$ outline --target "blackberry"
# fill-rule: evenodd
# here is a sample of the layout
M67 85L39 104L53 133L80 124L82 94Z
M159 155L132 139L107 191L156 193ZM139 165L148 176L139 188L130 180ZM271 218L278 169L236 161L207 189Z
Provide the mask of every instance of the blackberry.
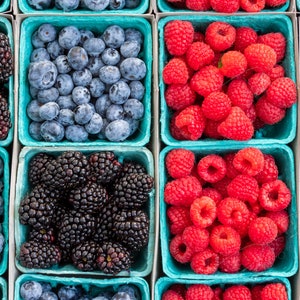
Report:
M12 48L11 50L9 39L7 35L3 33L0 33L0 83L4 83L8 82L10 76L12 75L13 71L13 67Z
M114 185L113 198L115 205L121 208L137 208L142 206L149 198L149 192L152 190L154 183L153 177L147 174L132 173L125 176L119 179L118 182Z
M108 194L105 188L98 184L92 182L88 182L85 186L81 187L75 189L70 191L69 198L69 202L72 204L73 208L79 211L88 213L89 214L94 214L99 212L101 208L105 205L108 199Z
M60 263L68 264L72 264L71 251L71 249L68 249L60 248L61 252L61 259Z
M88 271L95 270L97 267L96 259L99 248L98 244L92 241L87 241L78 245L74 248L72 250L72 260L74 265L80 270L84 271Z
M148 244L149 234L149 220L148 216L144 211L140 210L122 210L114 215L114 223L116 239L120 242L124 244L130 250L134 251L138 251L142 248Z
M147 172L146 168L142 165L138 163L129 161L125 162L124 161L123 166L122 177L126 176L126 175L134 173L143 174L147 174Z
M5 88L1 89L0 87L0 140L3 140L8 136L9 130L12 126L11 119L8 102L8 93L6 89Z
M100 270L107 274L111 274L115 275L122 271L130 269L131 264L131 257L129 251L123 246L119 243L115 242L116 243L110 242L104 242L99 248L97 256L97 265Z
M55 208L53 212L53 216L52 221L53 226L57 229L61 227L62 222L63 218L70 210L70 208L64 205L62 204L64 203L59 203Z
M20 249L19 258L20 263L23 267L32 268L48 268L59 263L61 258L61 254L59 248L52 244L46 242L34 241L30 241L22 244Z
M54 230L53 228L43 229L44 228L38 229L36 229L32 228L29 233L29 241L33 240L34 241L39 241L43 242L54 243L55 239L55 235Z

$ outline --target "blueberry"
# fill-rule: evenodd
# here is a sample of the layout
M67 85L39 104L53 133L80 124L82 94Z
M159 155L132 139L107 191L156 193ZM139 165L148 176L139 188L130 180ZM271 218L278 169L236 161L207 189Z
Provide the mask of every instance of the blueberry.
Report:
M38 37L39 37L41 41L46 42L50 42L55 40L57 35L57 31L55 27L51 24L47 23L45 23L40 26L39 25L38 32Z
M80 287L78 286L68 285L70 286L62 286L58 291L58 295L60 300L76 300L82 295L82 291Z
M109 106L106 111L106 119L110 122L116 120L123 119L124 117L124 110L122 105L113 104Z
M144 43L143 42L143 37L142 33L138 30L134 28L130 27L132 28L129 28L125 29L125 40L128 41L136 41L140 44ZM127 0L126 1L126 6L127 4ZM135 1L137 0L133 0L131 1Z
M23 283L20 288L20 294L23 299L24 300L38 300L42 293L42 287L40 283L36 281L31 280Z
M66 12L69 12L77 9L80 3L80 0L55 0L55 5L57 8L62 10Z
M93 37L88 39L84 42L83 47L87 52L89 56L95 57L99 56L104 50L105 49L105 45L104 41L100 38Z
M41 135L45 141L50 142L58 142L62 140L64 136L64 127L58 122L54 120L50 120L52 121L47 121L43 122L40 129L41 129Z
M66 55L60 55L54 60L54 64L56 65L58 72L58 73L63 74L69 73L72 69L71 66L70 66Z
M100 79L101 78L93 78L89 86L90 93L92 97L97 98L104 94L105 89L105 85L104 84Z
M72 92L72 98L75 104L76 103L78 105L82 104L87 103L89 102L91 97L90 92L88 89L88 88L82 86L78 86L74 88Z
M128 293L122 292L117 292L112 298L112 300L135 300L135 298L132 298Z
M120 71L122 75L125 79L132 80L139 80L143 79L146 75L146 67L145 62L138 58L125 58L120 65Z
M60 30L58 37L58 41L61 47L68 50L77 45L78 45L81 39L81 35L80 32L77 27L73 26L67 26Z
M107 8L109 4L109 0L83 0L84 5L89 9L93 11L101 11Z
M119 63L120 59L120 55L118 51L119 50L117 50L113 48L106 48L103 52L101 56L101 58L104 64L109 65L117 65Z
M107 94L105 94L101 96L96 100L95 106L96 112L100 114L103 118L106 114L106 112L108 108L112 103L109 98Z
M138 120L126 117L123 119L128 122L130 127L130 136L134 134L137 130L139 127L140 121Z
M30 95L32 98L36 98L38 93L40 90L32 86L29 86L29 91Z
M71 94L72 91L74 87L74 84L72 78L69 74L59 74L57 77L57 78L55 86L59 92L60 95L65 96Z
M72 97L72 95L69 95L65 96L59 96L59 97L56 102L57 102L59 106L61 109L66 108L73 110L77 105L76 104L73 100Z
M125 102L123 106L125 114L129 117L137 120L142 118L144 114L144 107L143 103L136 99L132 98L130 98Z
M82 46L83 46L84 43L87 39L94 38L94 33L92 31L85 29L80 29L81 38L80 41L79 45Z
M117 104L122 104L126 102L130 95L130 89L127 83L121 80L112 85L109 90L109 97L112 103Z
M101 81L107 84L112 84L120 80L121 76L119 68L115 66L104 66L100 68L99 73L99 77Z
M55 83L57 76L57 69L55 65L50 61L38 61L40 62L36 62L30 63L29 67L28 76L29 84L38 89L47 89L53 86Z
M131 9L137 8L140 4L142 2L139 0L125 0L125 7Z
M45 293L44 291L39 299L40 300L58 300L58 298L56 294L54 292L50 291L46 291Z
M84 127L79 125L71 125L67 127L65 133L66 139L73 142L84 142L88 140L88 134ZM78 299L77 297L75 298L69 298L72 299ZM59 298L62 299L70 299L68 298Z
M137 287L131 284L126 284L119 286L118 291L119 292L125 292L131 296L133 298L138 299L136 300L140 299L140 295L139 291Z
M114 48L118 48L124 43L125 39L125 34L124 29L117 25L111 25L104 30L102 37L104 41L108 48L109 47Z
M55 119L58 115L59 111L59 105L55 102L47 102L40 107L39 112L40 116L42 119L43 120L51 120Z
M38 35L38 31L36 31L32 34L31 38L31 42L34 48L38 48L45 47L45 42L44 42L40 39Z
M116 120L111 122L106 126L105 131L105 135L107 139L111 141L116 142L124 141L130 134L130 128L129 123L123 120Z
M27 116L33 121L39 122L42 121L41 116L40 118L39 112L41 104L35 99L29 102L26 108Z
M28 4L33 8L37 10L44 10L52 7L52 0L28 0Z
M58 56L63 55L64 51L64 50L59 44L57 40L50 42L47 45L47 51L49 54L51 58L51 59L55 60Z
M124 8L125 6L125 0L110 0L109 7L112 10L120 10Z
M30 62L36 62L44 60L50 60L50 56L46 49L44 48L37 48L33 50L30 57Z
M86 124L85 125L85 130L90 134L98 134L101 130L103 125L103 121L101 116L97 113L94 113L90 121Z
M70 66L75 70L82 70L87 66L89 58L88 59L88 55L85 49L79 46L75 46L70 49L67 55L68 61Z
M75 71L73 72L72 77L73 81L75 86L79 86L79 85L83 86L87 86L91 83L93 76L92 78L92 74L90 70L86 68L82 69L84 70Z
M52 88L41 90L39 90L37 94L37 100L41 103L43 104L49 102L54 102L58 99L59 95L59 92L57 88L53 87L50 87Z
M61 109L59 112L58 118L57 121L64 126L74 125L74 112L72 110L68 109Z
M130 93L130 97L138 100L142 100L144 96L145 92L145 88L143 84L139 81L132 81L129 83Z
M84 103L77 106L74 111L75 114L74 117L75 120L78 124L83 125L88 123L92 117L93 113L93 111L91 107L88 103Z
M100 57L90 57L89 60L87 67L89 69L93 76L98 76L100 68L104 66L104 64L101 59Z
M40 131L41 125L43 123L39 122L31 122L29 125L29 135L34 139L39 141L43 140L42 136L41 135L41 129Z
M52 287L50 283L48 282L40 282L40 283L42 287L43 293L46 292L53 290L52 289Z
M136 41L135 40L133 41L126 41L121 45L120 50L121 55L125 58L133 57L137 57L140 51L141 46L139 45L141 44Z

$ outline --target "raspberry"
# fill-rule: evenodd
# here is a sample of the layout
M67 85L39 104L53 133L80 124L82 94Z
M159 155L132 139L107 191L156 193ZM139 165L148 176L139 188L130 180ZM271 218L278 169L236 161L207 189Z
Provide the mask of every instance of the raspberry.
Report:
M245 57L241 52L232 50L233 51L228 51L222 55L219 65L220 72L225 76L231 78L236 77L242 74L246 71L247 65L247 61Z
M278 236L273 242L269 243L269 246L273 249L275 256L276 257L277 257L284 251L286 243L286 239L284 235L280 235L282 236Z
M205 128L203 134L207 137L213 139L220 139L223 137L218 133L217 129L221 122L222 121L214 121L210 119L206 119L206 123Z
M259 217L250 222L248 230L248 234L250 239L253 243L262 244L267 244L273 241L276 237L278 232L277 227L277 226L273 220L267 217Z
M248 80L248 85L251 91L255 96L260 95L264 92L265 92L271 83L271 80L269 76L265 73L255 73L255 74L251 76Z
M187 300L201 299L204 300L210 300L213 298L214 294L212 289L209 285L203 284L194 284L192 285L191 285L187 288L186 299Z
M256 1L250 0L240 0L240 4L241 8L247 12L260 12L263 8L264 10L265 4L265 0L254 0Z
M187 66L184 60L180 58L175 57L170 60L165 66L162 73L163 77L163 80L165 84L186 84L188 80L189 76L189 74Z
M233 165L237 170L243 174L251 176L255 176L256 175L263 170L264 162L264 157L262 152L260 149L253 147L245 147L247 148L240 149L236 154L233 160Z
M246 116L250 119L253 124L257 118L255 107L253 104L251 107L246 110L245 111Z
M272 299L281 300L287 300L288 298L288 297L285 285L279 282L277 283L272 283L266 284L266 286L262 289L261 294L261 299L264 300L274 300Z
M257 42L257 38L258 36L256 32L253 28L245 26L240 27L236 28L236 37L234 45L234 50L240 51L243 52L245 48L251 44L255 43Z
M196 227L197 226L190 226L185 228L182 235L182 239L185 244L195 252L200 252L204 250L208 247L209 243L209 234L208 230Z
M205 32L205 40L208 45L215 51L224 51L228 49L234 44L236 36L236 29L230 24L226 22L216 21L209 24Z
M189 176L184 178L176 179L167 183L164 190L164 199L167 204L175 205L180 206L190 206L196 198L200 196L202 191L202 187L199 181L195 176Z
M222 75L217 67L210 65L209 66L205 66L199 70L199 71L194 74L190 81L190 87L197 93L205 97L209 95L210 93L218 91L221 91L223 84L224 76Z
M242 266L246 268L247 270L255 272L259 272L264 271L272 267L275 261L275 255L273 249L267 245L261 245L251 244L244 248L241 253L241 262Z
M181 233L173 237L170 242L169 248L171 256L177 261L184 264L190 262L192 257L193 253L192 249L190 248L183 242Z
M168 291L164 292L161 299L164 300L183 300L186 299L174 291L172 290L166 290Z
M264 44L256 43L252 44L245 48L244 53L248 63L248 66L253 69L257 72L267 72L271 70L274 66L276 63L277 58L275 50L269 46Z
M167 171L170 176L175 179L190 176L195 163L195 156L193 152L189 150L180 148L178 149L174 149L167 153L165 161Z
M181 111L176 111L173 115L170 120L169 128L171 136L175 139L178 140L184 140L185 138L181 132L180 128L178 128L175 124L176 118L180 112Z
M212 183L214 183L224 178L226 174L226 163L222 157L218 155L214 154L210 154L200 159L197 165L197 171L200 177L206 181Z
M288 229L289 225L289 215L287 211L285 210L280 210L282 211L277 211L273 212L269 211L265 214L265 217L267 217L274 221L277 226L278 231L278 235L285 233Z
M189 84L172 84L167 86L165 93L165 97L166 103L171 109L176 110L181 110L189 106L190 105L194 104L194 103L196 99L196 93L190 88Z
M204 34L198 31L195 31L194 33L194 37L193 41L196 42L204 42L205 36L204 38ZM199 2L201 1L196 1Z
M223 198L220 192L214 188L212 187L205 187L207 188L203 188L202 192L202 196L206 196L209 197L214 200L217 205Z
M227 190L229 197L236 198L243 201L247 201L251 203L253 203L257 201L259 192L259 186L256 179L250 176L240 174L242 175L237 175L230 183L227 187Z
M269 46L275 50L277 57L277 63L281 61L285 56L286 48L286 40L284 36L281 32L273 32L269 33L258 36L257 42L260 43L265 44Z
M241 267L240 256L240 252L237 252L237 253L227 256L220 256L220 259L219 270L226 273L238 273Z
M270 77L271 81L271 82L278 78L286 76L285 75L285 70L283 66L281 65L277 65L277 64L269 71L265 73Z
M277 7L285 4L286 2L287 4L287 0L266 0L266 6L271 7Z
M196 71L205 66L211 64L214 58L214 51L211 49L209 45L203 42L193 42L186 52L186 57L187 63L189 67Z
M207 274L205 275L213 274L218 270L219 262L219 255L209 248L208 248L204 250L204 251L196 253L192 257L190 265L193 271L197 274Z
M261 292L264 286L263 284L257 284L253 286L252 286L251 290L252 300L261 300Z
M177 284L173 284L167 289L174 291L178 294L182 296L184 298L185 298L186 292L187 290L185 285L184 284L176 283Z
M265 210L270 211L279 211L284 209L287 208L291 201L291 193L289 189L283 181L278 179L278 180L273 181L271 182L265 183L261 186L259 194L259 201L261 205Z
M232 107L230 112L226 119L222 122L220 124L218 128L218 130L219 134L225 138L240 141L245 141L251 139L254 133L254 129L251 121L246 115L242 109L236 106L235 106L233 107Z
M210 2L212 7L214 11L222 13L234 13L238 11L240 6L239 4L239 0L211 0Z
M215 252L223 256L232 255L238 252L239 252L241 244L241 238L237 231L231 227L229 226L222 225L218 225L218 226L213 227L210 234L210 239L209 241L210 245Z
M235 178L236 176L240 174L241 173L237 170L235 168L233 165L233 160L235 156L236 153L235 152L232 152L225 154L223 157L226 163L226 171L227 169L226 176L229 177L231 179Z
M212 199L208 197L202 196L202 197L195 199L191 205L190 210L190 216L192 221L194 225L200 228L205 228L211 225L214 221L216 217L216 211L217 213L216 204Z
M274 105L280 108L287 108L291 107L295 102L296 104L297 96L297 91L296 86L293 80L287 77L282 77L273 81L266 91L267 100Z
M218 191L219 191L223 198L227 197L228 196L227 191L227 186L231 181L231 179L225 176L223 179L213 184L212 183L213 188L214 188Z
M214 296L212 299L213 300L222 300L223 298L223 291L221 287L220 286L216 286L218 287L213 288Z
M167 23L164 29L164 40L168 51L171 55L178 56L184 55L188 48L191 44L193 41L194 33L194 29L192 23L188 21L178 20L174 20Z
M205 118L199 105L191 105L183 110L177 115L175 119L175 123L176 127L180 130L181 135L185 137L185 139L190 140L196 140L200 139L203 133L205 126Z
M173 235L179 234L183 232L185 228L192 225L192 220L191 222L189 208L185 207L177 206L170 206L167 210L167 214L170 233Z
M198 11L206 11L210 9L211 8L210 1L208 0L186 0L186 7L191 10Z
M231 287L226 288L223 294L223 300L252 300L251 292L249 288L244 285L236 284L238 285L229 286Z

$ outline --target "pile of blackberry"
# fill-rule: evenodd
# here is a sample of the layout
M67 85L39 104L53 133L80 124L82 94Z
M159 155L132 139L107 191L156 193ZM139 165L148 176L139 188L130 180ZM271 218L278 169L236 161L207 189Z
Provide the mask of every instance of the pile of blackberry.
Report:
M20 247L19 260L21 265L30 268L46 268L59 264L72 264L80 270L85 271L99 270L107 274L116 274L125 270L129 270L137 254L147 246L149 237L149 219L146 208L154 183L153 177L148 174L145 166L133 161L120 161L113 151L100 151L86 155L79 151L66 151L55 157L51 154L42 152L35 155L31 160L29 165L28 178L30 185L30 191L21 201L19 208L19 220L21 224L29 226L29 233L26 241Z

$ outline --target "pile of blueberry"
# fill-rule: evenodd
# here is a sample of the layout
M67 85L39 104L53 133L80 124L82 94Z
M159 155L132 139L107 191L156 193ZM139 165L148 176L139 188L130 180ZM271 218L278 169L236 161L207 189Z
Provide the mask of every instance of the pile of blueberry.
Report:
M140 293L137 287L131 284L127 284L121 285L114 289L108 287L102 289L95 286L89 288L89 291L84 290L81 285L63 285L59 284L58 286L54 287L48 282L40 282L33 280L28 280L23 283L20 287L20 293L21 299L26 300L93 300L140 300L141 298Z
M2 159L0 157L0 220L3 220L4 210L4 201L2 195L4 187L3 177L4 169L4 164ZM0 254L3 252L5 241L3 233L2 225L0 223Z
M145 62L140 58L143 45L143 36L141 32L133 27L124 29L118 25L110 25L100 34L73 26L66 26L62 28L57 28L51 24L46 23L39 26L32 36L32 44L34 48L31 54L31 62L28 69L28 78L32 100L27 104L27 114L31 121L29 128L29 133L34 139L55 142L66 140L74 142L84 142L90 140L108 140L114 142L123 141L136 132L144 115L144 109L143 100L145 92L143 81L148 71Z

